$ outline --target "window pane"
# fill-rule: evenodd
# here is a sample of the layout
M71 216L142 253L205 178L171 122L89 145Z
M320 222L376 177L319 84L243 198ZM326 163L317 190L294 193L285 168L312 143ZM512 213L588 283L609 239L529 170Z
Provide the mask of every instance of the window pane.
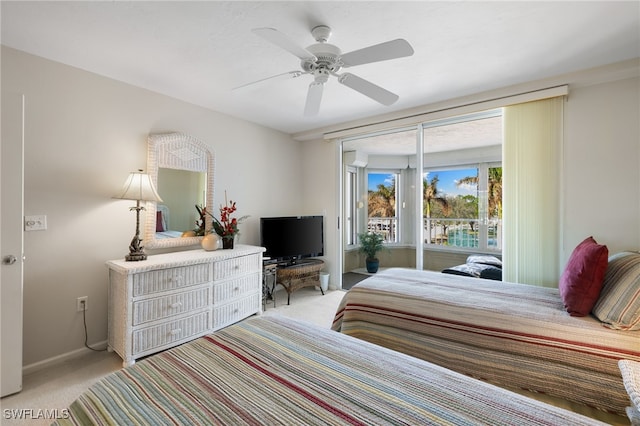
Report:
M490 167L488 170L488 186L487 191L488 213L488 227L487 244L488 248L500 250L502 246L502 167Z
M479 247L478 230L478 168L466 168L464 169L428 171L424 176L424 202L425 232L427 243L466 248Z
M357 173L352 171L347 171L345 177L345 186L344 190L345 198L345 241L346 245L352 245L356 244L356 230L357 222L356 224L357 180Z
M457 117L424 124L425 159L424 164L424 226L426 243L464 249L468 248L480 250L501 250L501 190L492 194L490 190L501 188L502 119L500 111L489 111L485 114ZM490 187L490 175L499 177L500 183L494 187Z
M397 242L396 190L397 175L389 173L368 173L368 222L367 231L374 232L382 234L387 242Z

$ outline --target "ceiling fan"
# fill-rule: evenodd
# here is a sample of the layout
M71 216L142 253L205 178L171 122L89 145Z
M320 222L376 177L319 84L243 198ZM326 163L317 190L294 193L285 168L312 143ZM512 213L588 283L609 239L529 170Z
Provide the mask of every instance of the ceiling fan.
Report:
M378 44L343 54L337 46L327 43L332 31L328 26L322 25L313 28L311 34L317 42L305 48L301 47L293 40L283 33L273 28L255 28L252 32L298 57L301 61L301 70L291 71L263 79L241 86L243 87L275 78L295 78L308 74L312 75L314 79L310 84L308 89L304 112L305 116L314 116L319 112L324 86L331 75L337 77L338 82L388 107L400 98L395 94L362 78L348 72L337 74L342 68L399 58L413 55L414 51L410 44L404 39L398 39Z

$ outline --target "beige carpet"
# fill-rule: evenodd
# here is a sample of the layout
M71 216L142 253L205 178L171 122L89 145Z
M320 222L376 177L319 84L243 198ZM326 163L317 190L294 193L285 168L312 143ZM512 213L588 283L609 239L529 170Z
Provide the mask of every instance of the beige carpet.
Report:
M23 389L20 393L3 398L0 402L1 412L0 425L10 425L31 426L50 425L52 421L51 417L57 415L64 416L64 409L86 389L105 375L122 368L122 361L117 354L106 352L92 352L71 360L23 377ZM291 305L286 305L286 292L281 290L276 292L276 307L274 308L273 301L268 301L264 315L280 315L301 321L306 321L329 329L337 307L346 292L340 291L327 291L323 297L320 291L313 288L303 288L291 294Z

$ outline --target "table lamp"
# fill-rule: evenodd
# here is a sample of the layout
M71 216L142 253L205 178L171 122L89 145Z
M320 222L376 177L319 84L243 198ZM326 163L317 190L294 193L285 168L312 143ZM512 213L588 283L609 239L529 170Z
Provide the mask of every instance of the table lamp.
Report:
M136 210L136 232L129 246L130 252L125 257L126 261L137 261L146 260L147 256L144 252L144 248L141 244L140 233L140 210L146 209L140 205L141 201L150 201L163 202L158 194L149 175L144 173L141 169L136 172L131 172L124 184L120 195L113 197L119 199L136 200L137 203L135 207L131 207L130 210Z

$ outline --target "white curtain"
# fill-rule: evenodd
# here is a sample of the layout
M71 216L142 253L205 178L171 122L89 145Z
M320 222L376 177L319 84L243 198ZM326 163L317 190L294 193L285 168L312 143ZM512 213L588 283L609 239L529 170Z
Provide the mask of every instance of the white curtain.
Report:
M503 175L503 280L508 281L557 288L559 276L560 214L561 175L560 171L562 148L563 96L510 106L504 108Z

